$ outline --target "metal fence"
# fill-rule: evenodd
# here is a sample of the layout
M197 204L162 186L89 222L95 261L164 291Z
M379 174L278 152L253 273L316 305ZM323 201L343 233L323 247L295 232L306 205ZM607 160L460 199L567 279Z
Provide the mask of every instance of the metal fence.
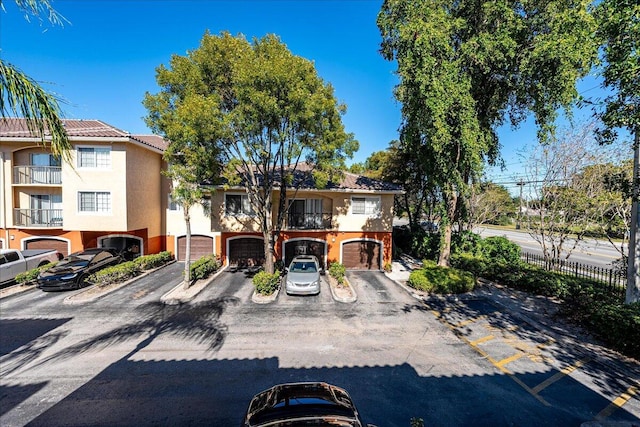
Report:
M624 298L626 291L626 272L619 269L601 267L560 259L547 259L543 256L538 254L524 253L521 254L521 259L530 264L535 265L548 271L555 271L581 278L601 283L607 291Z

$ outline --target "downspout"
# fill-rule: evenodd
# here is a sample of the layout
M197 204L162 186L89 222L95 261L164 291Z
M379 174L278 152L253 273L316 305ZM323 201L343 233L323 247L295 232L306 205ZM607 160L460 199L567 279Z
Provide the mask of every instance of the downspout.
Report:
M4 152L0 152L0 177L2 177L0 188L0 202L2 205L2 216L0 216L0 227L6 229L6 197L5 192L6 194L5 186L6 188L5 179L5 167L4 162L5 156Z

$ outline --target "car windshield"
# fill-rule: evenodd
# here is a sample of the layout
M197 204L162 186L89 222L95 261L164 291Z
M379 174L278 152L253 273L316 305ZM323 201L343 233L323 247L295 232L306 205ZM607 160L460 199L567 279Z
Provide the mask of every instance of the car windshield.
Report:
M318 271L314 262L308 262L296 261L291 264L291 265L289 269L290 272L300 272L313 273Z
M64 260L60 262L55 266L59 269L63 267L71 268L74 267L83 267L88 265L89 263L89 259L83 259L78 257L72 256L71 256Z

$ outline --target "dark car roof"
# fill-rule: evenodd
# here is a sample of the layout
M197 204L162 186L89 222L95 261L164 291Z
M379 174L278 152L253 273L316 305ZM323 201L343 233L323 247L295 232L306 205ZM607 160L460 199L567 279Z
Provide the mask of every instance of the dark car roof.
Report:
M258 426L263 424L276 425L278 421L293 420L320 420L324 417L337 417L350 424L359 426L357 412L350 397L344 389L322 382L295 383L279 384L256 395L251 401L247 415L247 420L252 425Z
M111 248L89 248L84 250L73 253L70 255L83 254L89 255L93 254L97 254L105 251L113 253L115 252L115 250Z

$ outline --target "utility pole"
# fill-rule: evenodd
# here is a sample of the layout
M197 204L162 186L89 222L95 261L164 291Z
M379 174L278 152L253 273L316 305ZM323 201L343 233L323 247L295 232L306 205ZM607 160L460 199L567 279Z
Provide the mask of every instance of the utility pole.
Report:
M521 229L521 225L523 210L523 187L525 184L523 180L521 179L516 185L520 186L519 193L520 193L519 198L519 205L520 205L517 219L516 228L517 230Z
M640 129L635 129L634 152L632 183L632 205L628 260L627 273L627 282L626 303L630 304L634 302L640 301L640 223L640 205L639 201L640 197Z

